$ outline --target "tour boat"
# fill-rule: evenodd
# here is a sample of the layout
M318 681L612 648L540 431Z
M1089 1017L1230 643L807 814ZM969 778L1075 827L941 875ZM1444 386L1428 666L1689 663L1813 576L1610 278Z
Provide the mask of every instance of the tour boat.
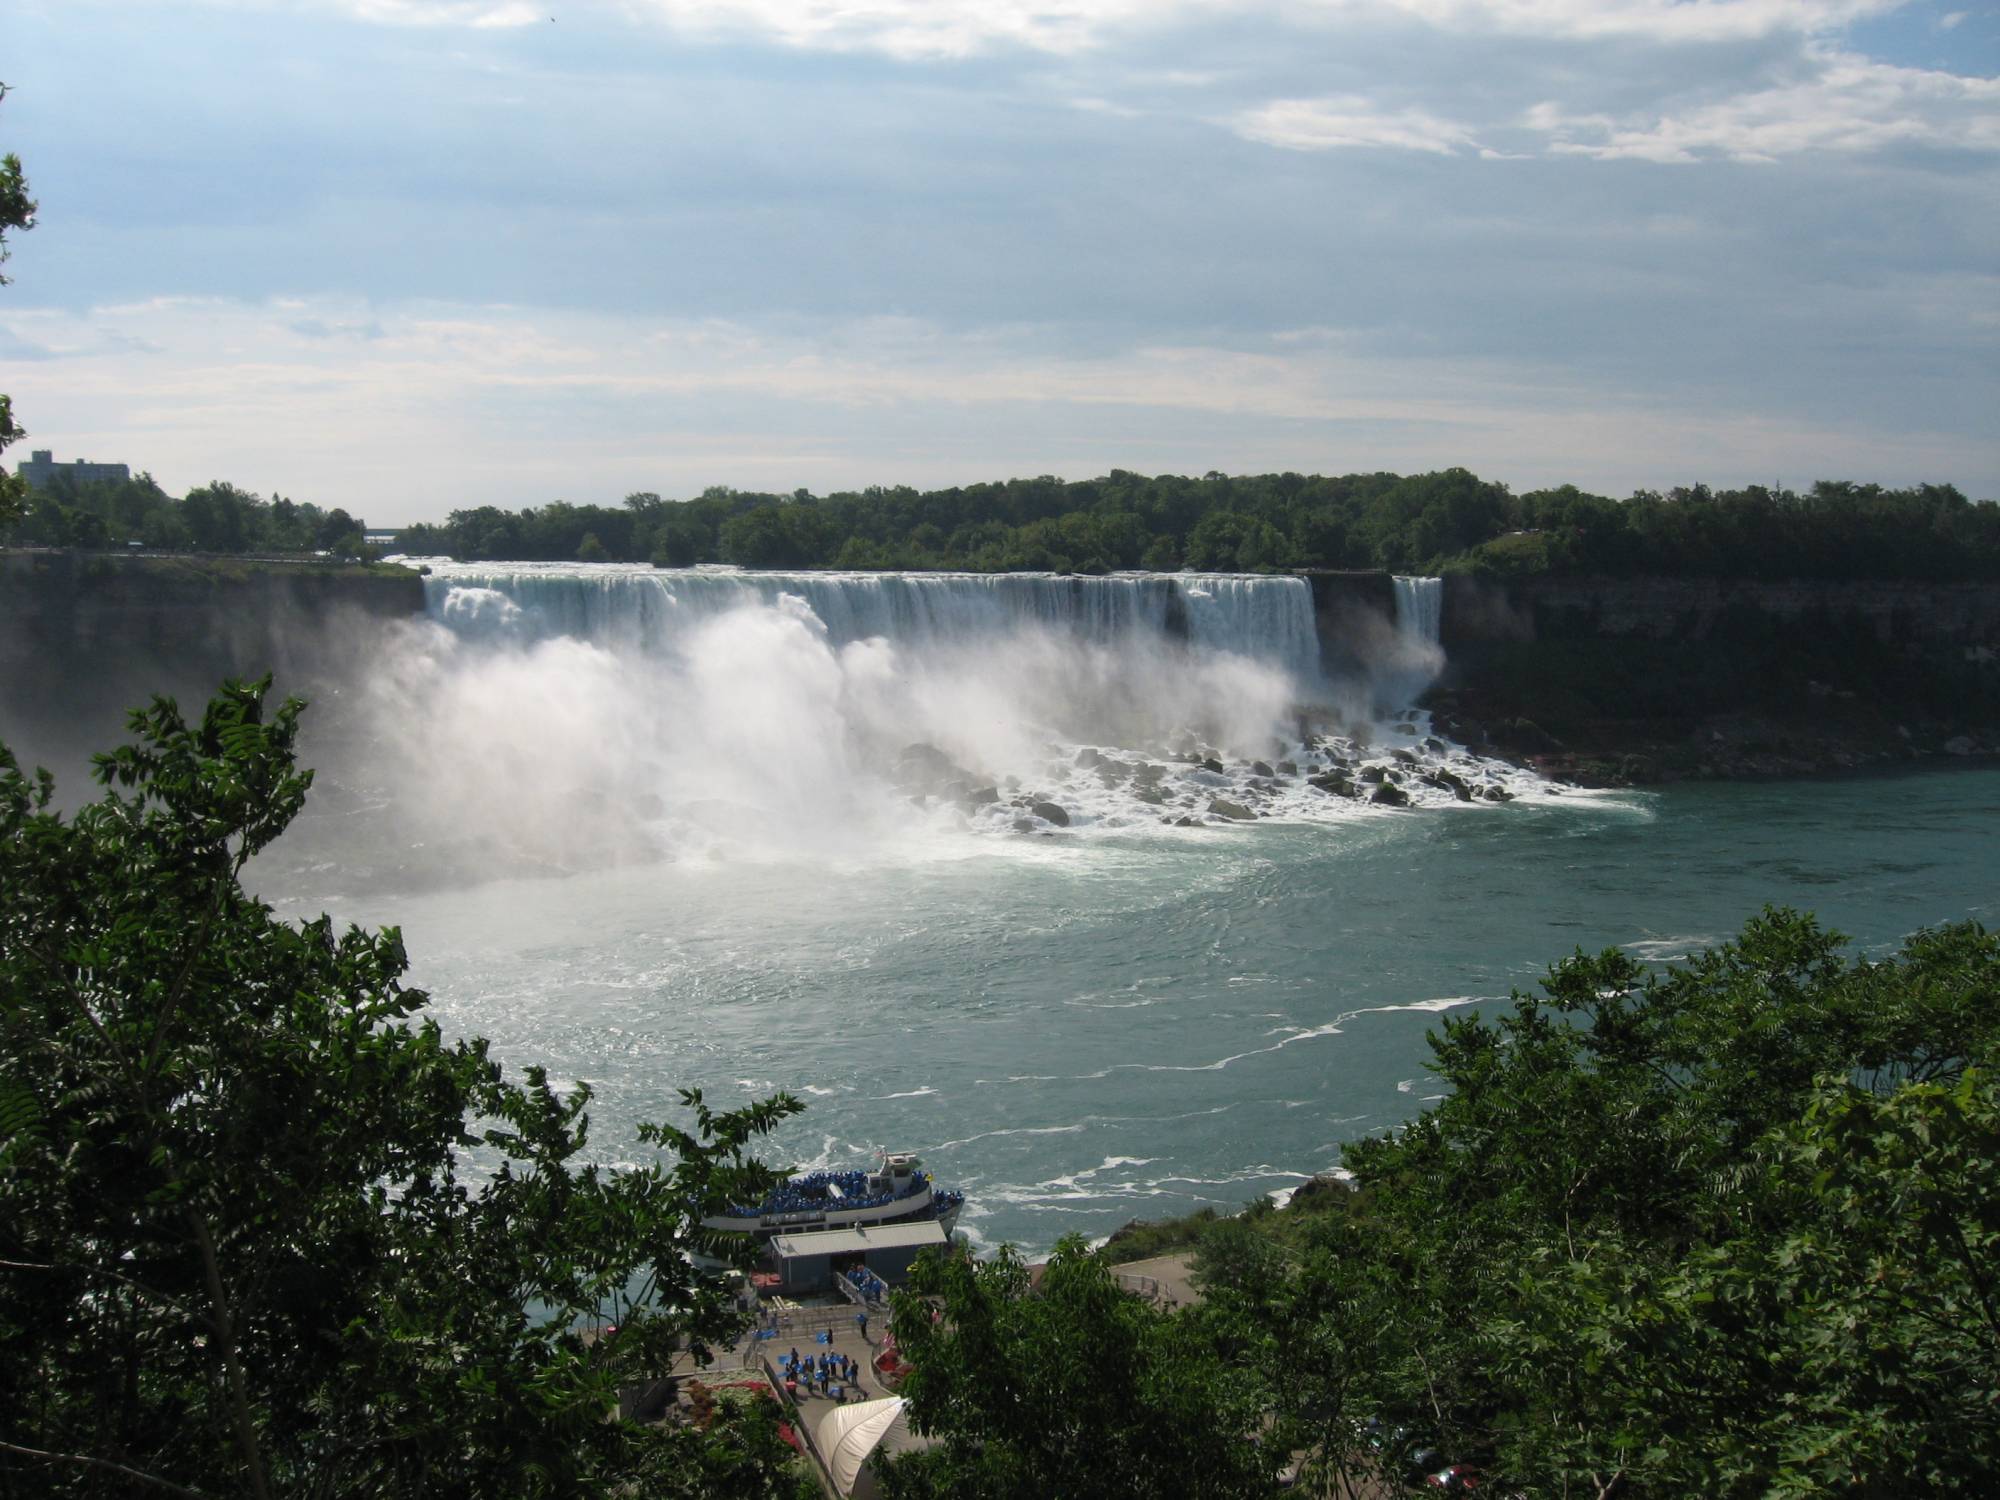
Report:
M935 1220L948 1236L964 1203L964 1193L936 1185L915 1155L885 1153L877 1170L813 1171L792 1176L757 1205L732 1205L726 1213L704 1219L704 1227L718 1231L747 1233L768 1241L772 1236Z

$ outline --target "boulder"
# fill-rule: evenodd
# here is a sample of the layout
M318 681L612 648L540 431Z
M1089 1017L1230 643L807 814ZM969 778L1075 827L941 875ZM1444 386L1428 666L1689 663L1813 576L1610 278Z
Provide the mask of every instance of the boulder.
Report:
M1450 771L1439 769L1422 778L1429 784L1452 792L1456 799L1462 802L1472 801L1472 789L1465 781Z
M1134 793L1138 800L1147 804L1156 806L1166 804L1169 800L1166 794L1157 787L1152 785L1141 785Z
M1344 775L1332 774L1324 774L1308 778L1308 784L1328 794L1353 797L1358 794L1356 784Z
M1200 764L1202 768L1216 774L1225 774L1225 768L1221 761L1211 756L1201 760Z
M1025 834L1031 834L1037 831L1038 826L1034 820L1027 818L1017 818L1012 822L1014 831Z
M1070 825L1071 819L1066 810L1059 805L1048 801L1035 801L1030 810L1034 815L1055 826L1066 827Z
M996 787L986 786L970 791L963 800L965 806L972 808L983 807L999 803L1000 793Z
M1140 765L1134 773L1135 779L1144 784L1155 784L1167 776L1167 768L1158 764L1146 763Z
M1295 776L1299 774L1299 767L1296 762L1290 759L1280 759L1276 765L1277 773L1286 776Z
M1402 764L1413 766L1421 764L1420 757L1411 751L1399 748L1391 751L1392 758Z
M1267 778L1273 777L1276 773L1271 765L1262 760L1256 760L1251 763L1251 770L1255 775Z
M1074 762L1076 767L1082 769L1089 769L1102 765L1105 759L1099 751L1093 748L1086 747L1078 752Z
M1377 787L1369 799L1371 803L1389 806L1408 806L1410 801L1408 794L1399 787L1385 782Z
M1490 784L1481 788L1480 795L1484 800L1496 803L1501 803L1513 800L1513 794L1497 784Z
M1256 819L1258 814L1238 803L1220 798L1210 799L1207 810L1211 815L1237 821L1247 821Z
M1378 765L1369 765L1361 768L1358 774L1358 779L1362 782L1370 784L1378 784L1383 783L1387 775L1386 767Z

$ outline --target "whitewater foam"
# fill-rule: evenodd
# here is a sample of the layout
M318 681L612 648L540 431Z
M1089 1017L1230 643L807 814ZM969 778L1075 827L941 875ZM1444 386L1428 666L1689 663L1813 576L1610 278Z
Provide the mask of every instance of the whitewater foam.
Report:
M596 864L667 860L696 865L806 858L829 868L1010 853L1089 840L1205 838L1239 848L1265 823L1355 828L1425 809L1487 814L1504 802L1546 802L1549 782L1448 741L1408 702L1437 669L1437 580L1397 580L1397 655L1378 682L1342 685L1322 679L1310 589L1301 578L1190 574L1108 576L813 573L433 561L425 585L430 617L388 649L362 689L372 804L395 807L412 871L449 868L462 877L567 873ZM1377 720L1368 708L1387 691L1397 706Z

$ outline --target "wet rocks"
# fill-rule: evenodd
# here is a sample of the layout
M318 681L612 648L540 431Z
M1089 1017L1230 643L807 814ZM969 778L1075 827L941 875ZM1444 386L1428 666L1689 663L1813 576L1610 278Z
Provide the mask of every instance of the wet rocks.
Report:
M1428 784L1451 792L1459 802L1469 802L1474 798L1470 785L1457 775L1442 768L1436 768L1421 778Z
M1033 815L1052 825L1059 827L1069 827L1071 822L1070 816L1064 808L1052 802L1043 800L1034 802L1029 809Z
M1392 783L1384 782L1378 786L1368 799L1372 804L1388 806L1406 807L1410 805L1410 796L1402 788Z
M1235 821L1253 821L1260 815L1239 803L1221 798L1212 798L1207 809L1211 815Z

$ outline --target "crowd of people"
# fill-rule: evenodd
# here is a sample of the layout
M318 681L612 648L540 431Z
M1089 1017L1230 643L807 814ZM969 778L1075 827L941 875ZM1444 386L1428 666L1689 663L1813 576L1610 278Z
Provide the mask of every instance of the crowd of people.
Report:
M760 1206L731 1205L731 1213L741 1216L749 1216L821 1211L834 1208L843 1210L879 1207L895 1201L899 1195L894 1190L872 1194L868 1192L868 1173L858 1169L839 1171L816 1171L793 1178L773 1191ZM920 1172L914 1176L912 1191L922 1188L929 1179Z
M877 1304L886 1303L890 1287L881 1277L864 1266L857 1265L841 1273L866 1302Z
M779 1367L789 1394L796 1398L802 1387L808 1395L816 1391L821 1396L844 1400L851 1393L859 1394L861 1364L846 1354L823 1350L816 1355L802 1356L795 1346L779 1359Z

